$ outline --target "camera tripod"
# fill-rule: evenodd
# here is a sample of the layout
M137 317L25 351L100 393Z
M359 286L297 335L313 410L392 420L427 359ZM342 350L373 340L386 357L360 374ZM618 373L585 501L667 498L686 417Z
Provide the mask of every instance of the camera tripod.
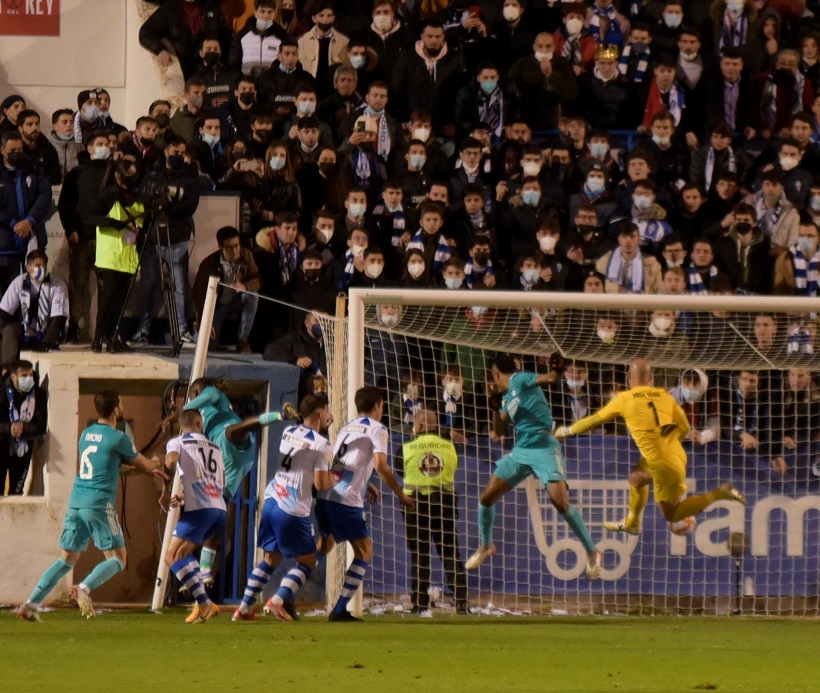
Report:
M138 254L138 267L142 267L146 252L152 252L148 247L152 245L156 253L160 271L160 283L164 305L168 319L172 341L172 356L177 357L181 353L182 344L175 299L175 285L173 269L165 260L163 256L163 249L167 250L167 259L172 260L170 236L168 224L164 214L160 212L153 218L148 218L145 226L148 230L142 237ZM135 273L132 277L115 327L114 334L120 334L119 329L138 275ZM155 244L148 243L153 233Z

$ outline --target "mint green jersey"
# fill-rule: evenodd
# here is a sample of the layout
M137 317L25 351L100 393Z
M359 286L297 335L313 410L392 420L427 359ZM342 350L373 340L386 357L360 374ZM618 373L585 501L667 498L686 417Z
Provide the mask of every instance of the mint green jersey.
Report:
M106 508L108 504L115 504L116 488L121 466L135 459L139 455L128 436L106 424L94 423L81 433L78 447L80 463L79 468L69 502L69 508L80 509L91 509Z
M508 391L503 395L501 411L508 414L514 427L516 436L515 447L520 448L543 448L550 445L553 422L550 407L543 392L536 381L537 375L533 373L523 372L515 372L510 379Z

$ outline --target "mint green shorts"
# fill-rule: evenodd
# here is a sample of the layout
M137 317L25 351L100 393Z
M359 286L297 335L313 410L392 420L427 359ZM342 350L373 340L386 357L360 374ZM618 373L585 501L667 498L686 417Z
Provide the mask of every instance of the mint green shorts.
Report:
M95 546L102 551L120 548L125 545L123 534L114 507L109 503L105 509L98 508L94 509L87 508L81 509L69 508L64 519L64 526L59 545L61 549L71 552L78 552L85 551L88 547L88 541L92 537Z
M524 448L514 447L512 451L497 461L494 474L506 482L510 487L514 487L521 483L529 475L535 476L545 486L552 482L567 482L561 445L557 440L553 439L547 447L539 448Z

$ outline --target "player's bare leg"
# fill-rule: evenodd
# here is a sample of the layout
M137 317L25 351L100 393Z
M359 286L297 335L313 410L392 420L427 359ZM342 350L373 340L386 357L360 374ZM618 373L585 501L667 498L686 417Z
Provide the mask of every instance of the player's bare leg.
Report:
M600 575L602 554L597 550L578 508L571 504L567 484L563 481L555 481L547 484L547 492L553 505L581 541L587 553L587 561L585 572L588 580L596 580Z
M651 474L639 466L635 466L629 476L630 489L629 510L625 519L618 522L606 522L602 525L609 531L624 532L633 535L639 535L642 514L647 504L649 495L649 486L652 481Z
M674 503L658 501L658 504L665 519L671 523L677 522L691 516L698 514L714 503L723 500L734 501L746 505L746 497L730 483L726 483L706 494L689 496L680 502Z
M474 554L469 557L465 564L466 570L472 570L479 566L490 556L494 554L496 550L492 540L492 532L495 516L495 505L512 487L504 480L493 474L479 500L479 521L480 547Z

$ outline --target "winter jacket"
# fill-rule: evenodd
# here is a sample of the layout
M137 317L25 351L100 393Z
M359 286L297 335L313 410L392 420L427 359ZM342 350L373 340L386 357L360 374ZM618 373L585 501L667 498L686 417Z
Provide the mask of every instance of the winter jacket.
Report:
M538 61L532 55L521 59L511 66L508 76L508 81L515 85L518 92L522 97L521 106L521 117L533 130L543 130L557 127L559 114L563 103L574 101L578 93L578 86L575 74L568 60L557 56L552 58L552 74L548 77L544 74Z
M195 231L193 216L197 210L200 198L200 191L195 172L191 167L185 167L179 171L168 169L164 164L160 164L144 176L141 186L143 193L158 197L163 201L162 215L167 222L171 244L187 242ZM151 233L148 239L148 243L156 243L156 235ZM163 245L166 241L164 233L159 240Z
M136 272L138 265L138 255L135 234L128 227L142 229L145 219L145 209L143 201L132 191L126 191L115 183L103 189L97 196L90 219L96 226L96 266L100 269L106 269L131 274Z
M48 393L39 385L39 375L35 372L35 384L33 390L35 398L35 406L33 415L31 420L23 424L23 432L21 438L29 440L43 436L46 432L48 413ZM11 440L10 408L6 393L6 406L0 406L0 440ZM17 390L12 383L11 374L7 373L2 381L5 393L10 392L17 412L29 393L24 393Z
M231 69L240 71L245 75L256 77L271 66L278 59L280 46L283 39L287 38L287 32L276 22L261 35L256 29L256 18L253 16L248 18L243 28L234 37L228 57L228 64Z
M109 171L114 161L110 160L86 160L67 174L60 193L58 208L60 220L67 236L77 232L81 242L95 241L96 237L96 226L91 220L97 196L105 186L107 179L112 179L113 171Z
M298 57L303 69L309 73L312 77L316 78L320 53L319 40L312 29L298 38ZM328 56L328 66L342 62L342 51L346 48L349 41L348 37L334 29L331 35Z
M28 219L32 226L32 234L36 237L40 250L45 250L47 243L45 221L51 207L52 191L44 170L40 165L27 162L19 169L11 170L0 162L0 266L6 266L20 260L25 256L29 240L18 237L12 230L18 221ZM23 209L18 209L17 191L16 186L18 176L21 176L23 204Z
M196 275L192 291L192 297L198 321L201 317L205 300L209 278L216 275L222 281L221 251L217 250L202 260ZM237 281L243 283L248 291L257 292L261 289L261 277L252 253L245 248L241 248L237 272ZM225 288L220 285L218 289L217 299Z
M62 174L61 179L64 183L66 174L78 166L78 154L84 151L84 147L73 138L67 141L59 139L53 130L47 137L57 153L58 159Z

